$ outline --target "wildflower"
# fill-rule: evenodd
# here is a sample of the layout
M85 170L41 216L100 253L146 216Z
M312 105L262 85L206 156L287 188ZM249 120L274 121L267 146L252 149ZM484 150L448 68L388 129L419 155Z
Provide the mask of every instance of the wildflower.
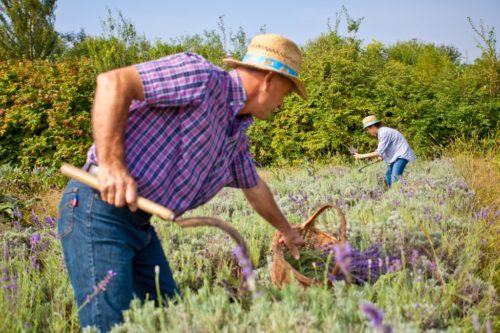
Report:
M486 219L490 215L491 209L492 208L482 208L477 212L475 214L475 219Z
M18 278L18 274L16 273L14 273L10 278L7 273L3 280L6 280L3 282L9 282L11 283L6 283L2 285L2 288L6 290L10 290L12 293L16 293L18 289L18 284L17 282Z
M423 274L422 269L417 269L417 273L416 282L421 282L423 279L422 274L422 272Z
M394 272L402 269L402 265L400 260L398 259L394 259L391 264L389 268L389 272Z
M79 312L83 307L92 302L93 298L94 298L99 294L105 292L107 287L112 279L114 277L118 274L117 273L112 271L113 270L108 270L108 271L105 277L95 286L94 285L94 290L92 294L86 296L86 299L78 309Z
M242 274L246 281L248 287L250 291L255 291L255 277L251 260L242 246L238 246L233 250L233 254L236 258L241 269Z
M371 326L376 330L380 332L387 333L392 333L392 327L388 325L384 325L383 323L384 315L383 311L375 307L375 305L371 303L365 303L360 306L362 311L363 311L370 321Z
M412 254L410 258L410 262L413 268L415 268L419 255L418 251L413 249Z
M31 247L33 247L41 241L41 235L38 233L33 233L29 238L30 243Z
M428 267L431 272L433 272L436 268L436 263L432 262L434 261L429 261L428 263Z
M40 225L39 219L38 218L34 211L32 211L32 221L35 227L35 228L39 229Z
M335 260L339 265L344 274L348 274L349 270L349 267L352 260L352 250L349 244L347 243L343 243L345 244L337 244L334 246L335 256Z
M45 224L49 226L50 228L54 228L56 224L54 218L51 218L53 217L47 215L45 219Z
M104 292L106 289L112 278L117 275L116 273L111 270L110 269L107 273L107 275L94 287L94 291L100 293Z
M16 207L13 212L13 214L14 218L19 219L22 217L21 211L20 211L18 207Z

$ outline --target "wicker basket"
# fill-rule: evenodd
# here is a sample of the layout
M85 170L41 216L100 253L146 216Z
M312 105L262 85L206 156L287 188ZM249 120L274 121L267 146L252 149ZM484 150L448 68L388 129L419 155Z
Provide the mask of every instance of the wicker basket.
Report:
M320 207L306 222L292 227L297 229L304 239L307 248L318 250L327 246L331 246L340 242L346 242L346 221L342 209L330 204ZM279 240L281 235L277 231L272 239L272 250L273 258L271 268L271 278L274 284L280 288L285 285L290 283L292 277L305 287L308 287L319 282L305 276L292 267L285 259L283 254L286 249L284 245ZM340 236L336 237L318 229L314 225L315 221L320 214L328 208L336 208L341 223ZM336 265L332 270L332 274L336 275L340 268Z

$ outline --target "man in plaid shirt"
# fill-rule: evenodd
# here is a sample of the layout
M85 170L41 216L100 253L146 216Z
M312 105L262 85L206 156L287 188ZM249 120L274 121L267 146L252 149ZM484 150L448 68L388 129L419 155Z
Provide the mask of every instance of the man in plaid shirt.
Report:
M300 50L294 43L283 37L269 34L257 36L251 41L247 54L242 61L226 58L225 63L236 69L229 73L213 65L200 56L192 53L183 53L140 64L111 71L98 76L92 118L94 145L90 148L85 169L99 177L100 193L76 181L70 181L63 195L59 208L58 232L62 242L66 262L78 306L87 303L79 311L81 326L95 325L102 331L108 331L113 324L122 320L122 310L127 309L134 295L144 300L147 293L151 299L156 297L154 266L160 266L160 285L162 294L172 296L178 292L160 242L150 222L150 216L135 207L137 193L172 210L177 216L207 202L225 186L241 188L252 207L282 234L283 241L295 257L299 257L297 246L303 243L303 239L289 224L277 205L270 190L257 173L249 151L249 142L245 131L255 118L265 119L282 104L285 96L294 91L306 98L305 88L298 77L301 58ZM111 269L115 273L103 292L89 299L95 288Z

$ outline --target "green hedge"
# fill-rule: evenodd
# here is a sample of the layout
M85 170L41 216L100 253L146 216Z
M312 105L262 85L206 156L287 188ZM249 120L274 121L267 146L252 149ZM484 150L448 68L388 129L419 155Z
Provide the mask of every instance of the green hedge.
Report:
M371 113L380 116L387 125L401 130L420 157L434 154L437 146L445 146L456 138L499 138L500 101L497 94L500 83L500 65L496 55L492 58L485 54L472 65L460 64L449 48L411 41L387 47L377 41L364 46L359 39L339 36L332 31L312 41L303 48L304 58L302 76L310 96L304 101L294 95L286 99L283 108L267 121L258 121L249 129L253 152L260 164L297 163L305 160L320 160L347 153L344 144L352 143L363 151L374 149L377 142L361 130L361 119ZM91 143L90 114L95 83L96 67L116 67L115 61L105 66L99 62L99 51L94 56L61 60L55 63L44 61L9 63L0 61L0 164L7 163L23 166L59 166L62 162L83 163L86 151ZM223 55L222 47L210 40L206 41L201 39L178 45L158 45L146 52L134 54L142 60L194 48L216 63L215 54ZM103 57L112 58L108 51Z
M78 62L67 62L51 63L47 61L0 62L0 164L7 163L29 167L40 166L58 167L62 162L82 163L85 159L85 153L91 143L90 115L93 93L95 85L95 76L92 72L92 65L87 61L82 60Z

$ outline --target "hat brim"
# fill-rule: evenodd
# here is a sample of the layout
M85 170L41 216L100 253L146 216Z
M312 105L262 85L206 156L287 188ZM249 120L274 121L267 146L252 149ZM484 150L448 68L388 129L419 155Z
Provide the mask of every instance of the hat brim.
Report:
M363 126L363 129L367 129L366 128L381 122L380 120L375 120L373 121L368 123Z
M293 76L265 66L256 64L248 63L236 60L232 58L223 59L223 63L233 68L239 67L239 66L252 68L266 71L270 71L275 72L289 79L294 83L295 87L294 91L302 98L305 99L307 98L307 92L304 84L297 78Z

